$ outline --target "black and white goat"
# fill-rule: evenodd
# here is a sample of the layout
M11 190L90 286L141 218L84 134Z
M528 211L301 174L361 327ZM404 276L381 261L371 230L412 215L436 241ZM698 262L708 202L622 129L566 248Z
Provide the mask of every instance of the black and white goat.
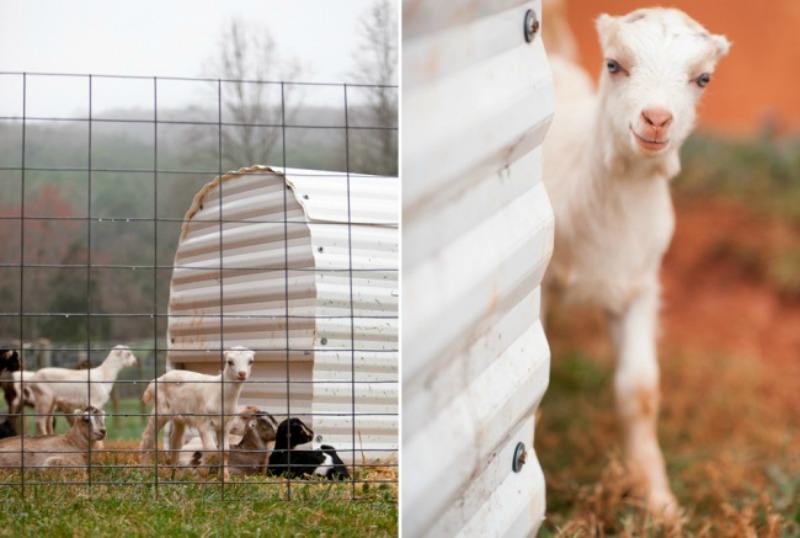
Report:
M0 350L0 375L7 371L12 373L20 370L21 365L18 352L14 350L4 350ZM0 423L0 439L8 437L15 436L17 432L13 422L10 417L7 417L4 422ZM11 413L11 409L9 406L9 413Z
M0 350L0 374L6 371L11 372L19 370L21 366L19 355L17 351L13 350Z
M276 436L275 447L269 459L268 473L275 476L282 476L292 478L302 478L314 476L343 480L350 476L346 466L336 452L334 448L328 445L322 445L319 450L309 450L295 449L296 446L309 442L313 439L313 431L298 418L293 418L282 421L279 425Z

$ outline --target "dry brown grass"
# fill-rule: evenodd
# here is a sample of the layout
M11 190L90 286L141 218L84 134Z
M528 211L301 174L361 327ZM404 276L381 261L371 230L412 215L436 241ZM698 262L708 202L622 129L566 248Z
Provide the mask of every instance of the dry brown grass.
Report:
M536 444L548 482L548 518L541 535L574 536L640 536L757 537L800 536L800 378L797 370L748 356L696 354L662 340L662 402L660 432L672 485L684 510L681 525L669 525L652 520L643 509L633 482L622 465L611 391L612 362L598 316L591 314L570 315L569 324L563 312L557 313L551 332L555 352L550 387L543 403ZM587 349L595 355L578 354L574 349Z
M659 346L662 398L659 433L673 490L684 510L680 525L668 525L652 520L643 510L633 482L623 468L612 394L613 359L600 314L589 310L552 310L547 323L553 354L551 381L537 427L536 448L548 481L548 515L541 536L595 536L800 537L800 301L787 284L799 246L795 221L735 201L693 196L676 197L677 231L661 275L664 287Z
M156 480L153 466L142 466L140 454L137 441L105 441L105 449L92 452L92 474L91 481L97 484L109 481L136 484L153 484ZM371 495L370 490L380 486L385 495L396 500L398 496L398 466L395 458L389 458L384 461L370 462L361 462L356 470L353 494L356 498ZM88 484L90 480L85 471L74 469L26 470L26 482L35 482L51 483L56 486L65 483L73 485ZM192 468L173 468L167 464L168 454L158 453L158 479L159 483L181 482L219 484L219 477L200 478ZM239 483L256 487L267 485L282 487L286 485L287 479L270 476L253 476L249 477L233 476L230 484ZM20 484L21 478L17 469L0 470L0 481L9 484ZM308 481L300 480L291 480L295 484L325 487L331 482L321 479ZM352 481L332 482L338 486L343 487Z

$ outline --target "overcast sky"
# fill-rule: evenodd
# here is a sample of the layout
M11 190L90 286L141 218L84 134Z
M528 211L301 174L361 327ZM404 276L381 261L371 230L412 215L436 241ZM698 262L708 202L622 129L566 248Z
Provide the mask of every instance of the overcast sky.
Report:
M360 20L376 0L44 0L29 1L0 0L0 72L47 72L85 74L191 77L214 75L208 72L208 60L215 52L225 22L235 18L269 29L275 40L279 58L289 61L299 60L304 69L303 80L309 82L350 82L354 52L361 42ZM72 105L70 101L82 102L86 84L81 80L31 78L28 85L29 98L28 113L63 115ZM97 109L120 106L120 96L127 96L133 107L150 98L144 90L135 89L136 83L107 83L115 86L114 92L98 90L92 103ZM0 80L0 115L16 113L21 87L14 77L2 76ZM172 98L165 84L158 97ZM117 97L113 100L103 95L112 93Z

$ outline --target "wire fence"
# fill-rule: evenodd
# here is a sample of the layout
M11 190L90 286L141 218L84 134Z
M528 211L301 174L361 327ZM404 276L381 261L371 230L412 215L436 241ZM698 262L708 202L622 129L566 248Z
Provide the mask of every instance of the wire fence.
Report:
M83 484L95 490L112 485L151 486L156 496L165 489L209 482L220 484L223 499L242 500L265 488L291 499L294 485L327 471L358 500L366 483L397 484L398 276L397 88L393 86L0 72L0 346L19 352L23 370L3 373L2 384L9 407L4 432L21 434L0 440L0 484L26 490ZM223 452L218 432L229 422L243 444ZM148 421L164 431L162 445L147 447ZM243 367L234 346L254 351L254 362ZM104 437L101 444L73 442L79 432ZM108 421L94 416L89 404L106 409ZM141 400L147 388L157 378L150 403ZM195 388L194 401L172 389ZM238 395L235 411L219 403ZM198 439L209 427L214 437Z

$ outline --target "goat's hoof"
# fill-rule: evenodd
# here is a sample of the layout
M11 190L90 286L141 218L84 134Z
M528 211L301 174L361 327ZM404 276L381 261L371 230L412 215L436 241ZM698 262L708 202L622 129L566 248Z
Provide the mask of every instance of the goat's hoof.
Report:
M677 521L680 515L680 506L672 493L668 491L651 491L647 498L647 507L649 512L658 519L666 521Z

